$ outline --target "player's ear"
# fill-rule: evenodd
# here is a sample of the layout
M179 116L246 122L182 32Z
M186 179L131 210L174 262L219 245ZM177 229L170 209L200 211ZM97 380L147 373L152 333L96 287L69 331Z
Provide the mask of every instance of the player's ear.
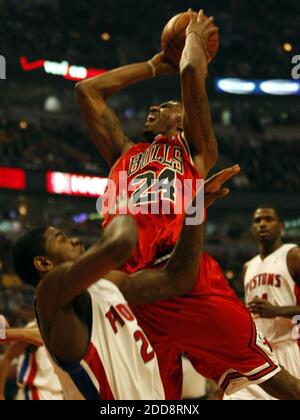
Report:
M49 259L49 258L42 256L38 256L34 258L34 265L37 271L41 273L46 273L52 270L53 268L53 264Z

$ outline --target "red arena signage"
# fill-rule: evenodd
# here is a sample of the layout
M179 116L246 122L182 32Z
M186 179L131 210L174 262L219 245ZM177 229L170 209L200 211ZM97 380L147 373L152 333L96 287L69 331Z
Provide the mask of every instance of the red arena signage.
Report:
M21 66L24 71L31 71L42 68L47 74L64 77L64 78L69 80L78 81L93 77L104 73L108 70L104 69L88 68L82 66L72 65L67 62L68 61L56 62L42 59L31 62L29 62L25 56L20 56L20 62Z
M107 183L107 178L96 177L92 176L48 171L46 175L46 180L47 192L50 193L62 195L77 196L94 197L98 197L104 193Z
M6 189L21 190L25 190L26 186L26 176L25 171L21 169L13 168L1 167L0 170L0 188Z

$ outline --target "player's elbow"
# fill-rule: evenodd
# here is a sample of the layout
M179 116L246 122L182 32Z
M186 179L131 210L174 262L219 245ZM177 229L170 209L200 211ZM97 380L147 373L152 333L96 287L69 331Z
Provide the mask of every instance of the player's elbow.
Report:
M90 88L86 81L79 81L81 82L77 82L75 86L75 95L78 101L80 101L86 97L90 94Z
M75 95L79 103L84 101L98 99L96 100L100 100L103 96L102 91L99 87L97 89L95 86L93 80L89 79L88 79L76 83L75 88Z

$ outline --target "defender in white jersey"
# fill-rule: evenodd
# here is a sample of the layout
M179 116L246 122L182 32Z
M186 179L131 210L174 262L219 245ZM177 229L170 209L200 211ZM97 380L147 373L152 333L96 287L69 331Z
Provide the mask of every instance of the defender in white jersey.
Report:
M3 333L0 337L0 343L7 344L13 343L12 349L14 348L13 352L15 352L18 347L20 349L29 345L45 349L45 348L40 332L36 323L35 322L36 327L27 328L29 327L21 328L11 328L8 323L3 324ZM49 354L46 349L47 359L53 367L54 371L58 378L62 389L64 400L83 400L84 398L82 395L74 385L68 374L56 365ZM3 399L0 392L0 400ZM44 399L52 399L48 397ZM1 385L1 378L0 383Z
M150 400L160 400L164 398L164 393L160 378L157 358L147 338L137 323L136 319L119 289L113 282L102 279L88 289L91 298L92 314L93 320L90 343L84 356L79 363L70 365L63 364L56 360L57 364L69 374L77 388L85 398L94 400L99 399L99 389L102 400L137 400L141 399Z
M131 255L137 243L137 226L134 218L130 216L116 216L109 225L102 236L100 242L86 252L77 238L67 238L63 231L50 227L37 228L24 235L17 243L13 252L13 260L16 271L22 280L36 287L36 313L43 341L58 365L68 372L73 383L86 399L164 399L164 392L160 377L156 356L149 342L128 306L127 301L135 304L146 303L185 294L193 288L200 268L199 257L202 251L202 226L184 224L179 240L172 255L164 269L144 270L129 276L117 271L110 271L119 268ZM233 167L218 174L206 183L205 204L206 208L218 198L227 194L228 190L222 188L222 184L233 175L239 172L239 168Z
M44 345L37 346L27 342L22 342L17 338L14 342L10 345L5 354L0 366L0 399L4 399L4 388L11 363L15 358L18 358L17 374L16 381L19 389L16 398L18 400L63 400L63 395L62 388L48 355ZM34 329L36 322L32 322L27 325L25 329L18 329L21 331Z
M300 379L300 330L296 323L300 320L300 248L295 244L283 244L281 237L284 227L284 223L279 211L270 206L262 206L255 211L253 221L253 233L258 240L259 254L247 263L244 268L245 301L253 315L257 329L267 337L276 355L281 366L296 377ZM274 399L263 391L260 387L253 385L227 398L234 400L247 400L252 399L269 400Z

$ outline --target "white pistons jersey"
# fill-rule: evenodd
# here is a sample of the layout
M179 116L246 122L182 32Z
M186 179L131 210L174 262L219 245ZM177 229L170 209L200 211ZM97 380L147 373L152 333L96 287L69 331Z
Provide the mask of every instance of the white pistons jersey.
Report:
M28 400L62 400L63 398L62 386L57 376L51 363L45 347L43 346L37 348L29 347L22 356L21 355L18 362L17 377L17 382L20 389L17 399Z
M256 297L265 299L272 304L278 306L295 306L300 304L300 289L290 275L287 264L287 256L290 250L298 246L294 244L285 244L262 260L260 254L248 262L244 280L245 286L245 294L246 304L248 304ZM296 327L289 318L278 317L273 319L259 318L254 317L257 329L263 333L267 337L271 344L276 344L293 339L292 331Z
M68 372L73 382L84 398L94 400L164 400L164 391L160 377L158 364L156 356L147 338L139 326L136 319L124 297L116 285L109 281L102 279L88 289L91 297L92 307L92 329L91 340L84 358L78 363L71 366L60 364L63 369Z

